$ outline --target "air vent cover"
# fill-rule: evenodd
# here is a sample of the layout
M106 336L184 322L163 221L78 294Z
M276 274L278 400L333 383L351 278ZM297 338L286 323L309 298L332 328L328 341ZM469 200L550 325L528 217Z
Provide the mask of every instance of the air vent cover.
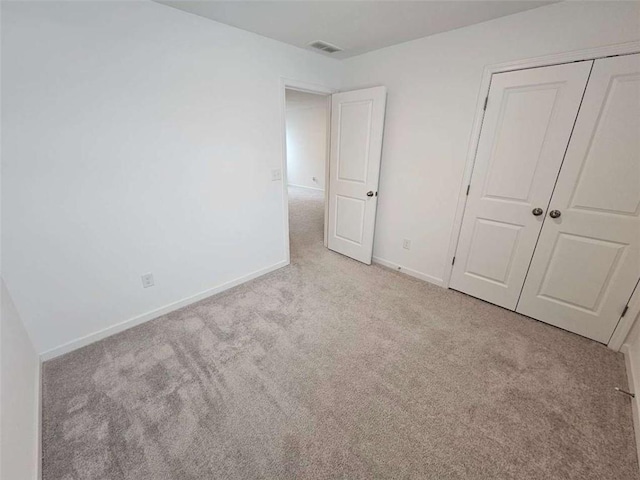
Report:
M315 41L311 43L308 45L312 48L317 49L323 51L327 53L333 53L338 52L343 50L343 49L336 46L323 41Z

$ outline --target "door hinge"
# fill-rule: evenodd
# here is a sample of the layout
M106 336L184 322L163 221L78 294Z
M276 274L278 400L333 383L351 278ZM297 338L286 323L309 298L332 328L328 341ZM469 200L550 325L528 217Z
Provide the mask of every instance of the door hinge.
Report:
M483 110L486 111L488 102L488 96L485 98Z
M469 195L470 187L470 183L467 187L466 192L467 197Z
M455 263L455 261L456 257L454 256L452 260L452 265L456 264Z
M629 306L627 305L626 305L623 310L621 316L622 317L624 317L626 314L628 310Z

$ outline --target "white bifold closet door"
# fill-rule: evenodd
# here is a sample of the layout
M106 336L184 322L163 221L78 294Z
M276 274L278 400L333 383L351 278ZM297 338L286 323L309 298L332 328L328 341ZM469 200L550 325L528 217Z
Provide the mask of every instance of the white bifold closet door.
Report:
M509 309L515 310L545 216L544 212L549 202L578 111L593 62L583 62L504 73L493 75L480 139L451 280L451 287Z
M640 276L640 55L629 55L596 60L588 84L577 120L557 182L518 306L516 311L604 343L608 342Z
M372 88L332 94L331 141L329 195L328 248L369 265L372 259L378 188L386 102L386 87L381 86Z

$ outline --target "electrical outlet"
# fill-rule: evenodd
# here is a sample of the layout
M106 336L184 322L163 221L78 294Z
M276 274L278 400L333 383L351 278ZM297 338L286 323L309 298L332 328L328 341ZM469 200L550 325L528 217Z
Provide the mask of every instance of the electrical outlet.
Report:
M154 286L154 282L153 275L150 273L141 276L143 288L147 288L153 286Z
M282 174L281 169L273 169L271 172L271 180L274 181L278 181L282 179Z
M411 240L407 239L404 239L403 242L403 248L409 250L410 250L411 246Z

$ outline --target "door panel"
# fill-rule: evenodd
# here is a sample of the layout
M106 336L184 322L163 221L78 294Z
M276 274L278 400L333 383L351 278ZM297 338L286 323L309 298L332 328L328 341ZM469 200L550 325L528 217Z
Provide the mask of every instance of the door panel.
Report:
M625 215L637 216L640 203L640 161L626 161L638 153L640 141L640 117L638 107L639 73L626 75L614 75L611 79L601 112L601 117L590 136L591 144L587 152L570 201L571 208L575 208ZM599 74L602 69L613 63L640 63L637 55L614 62L596 63L597 70L594 74ZM613 187L605 190L603 186Z
M605 286L612 273L617 267L625 245L566 233L561 233L551 251L550 260L542 280L539 295L556 303L590 312L596 312L600 305Z
M329 223L328 248L367 264L371 263L377 199L386 98L386 87L376 87L367 89L334 94L332 98L330 178L329 193Z
M544 218L532 214L533 208L547 208L593 62L589 61L499 74L493 75L467 203L451 281L451 287L509 309L515 309Z
M527 86L505 89L498 121L490 163L484 190L484 198L502 199L529 204L532 188L537 179L536 172L542 159L542 151L545 146L545 139L561 84L555 82L548 84ZM529 119L536 120L528 124Z
M514 255L518 248L520 233L522 229L522 225L516 225L479 218L477 218L475 227L471 242L471 246L467 262L466 274L505 285L510 273Z
M363 221L365 217L366 204L364 200L345 197L338 195L336 207L337 211L336 216L337 221L335 235L340 238L362 245L363 235Z
M562 214L557 218L546 218L517 309L521 313L607 344L640 274L640 54L596 60L574 130L549 208Z
M367 182L368 153L371 129L372 100L362 101L363 102L340 103L339 120L340 135L338 153L338 179L348 181L363 183Z

